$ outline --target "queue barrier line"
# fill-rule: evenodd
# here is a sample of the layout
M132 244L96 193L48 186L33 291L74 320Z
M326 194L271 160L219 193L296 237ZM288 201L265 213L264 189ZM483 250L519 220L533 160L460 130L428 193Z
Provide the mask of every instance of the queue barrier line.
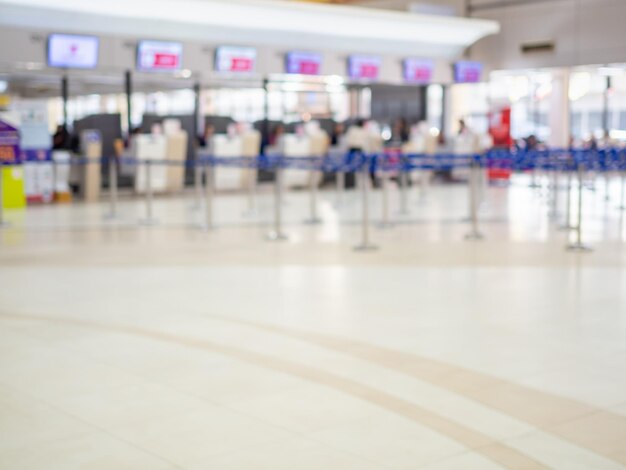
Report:
M558 172L568 173L568 205L565 223L561 229L576 231L576 241L566 247L572 251L587 251L591 250L582 242L584 175L589 172L606 172L619 172L621 176L621 210L626 208L626 149L607 149L593 150L571 149L550 149L527 151L492 150L481 154L402 154L392 153L368 154L350 152L340 157L288 157L281 155L261 155L257 157L218 157L200 154L196 160L140 159L130 157L74 158L63 161L45 160L26 163L46 163L56 165L79 165L100 164L108 166L111 185L109 219L117 219L117 173L120 165L144 166L146 182L146 216L141 222L148 225L157 224L153 214L153 194L151 170L154 165L181 166L195 170L197 185L199 170L206 174L205 202L206 209L203 229L213 229L213 207L215 168L219 166L273 171L275 175L275 199L274 230L268 235L268 239L277 240L288 239L282 228L282 174L285 169L309 171L313 177L318 172L343 174L354 173L360 175L363 210L362 219L362 241L356 248L365 251L377 248L370 242L369 227L369 173L383 173L383 225L390 226L388 211L387 174L399 171L401 179L401 207L406 209L406 191L408 175L414 171L444 171L462 168L470 170L469 191L471 230L465 238L471 240L479 240L484 238L478 227L478 191L480 172L486 169L503 169L520 172L540 170L554 173L554 212L556 212L556 190L558 186ZM578 219L576 226L570 226L571 186L572 173L578 175ZM315 178L311 179L311 220L318 224L317 209L317 196ZM0 227L4 226L2 203L0 198ZM338 181L338 190L345 187Z

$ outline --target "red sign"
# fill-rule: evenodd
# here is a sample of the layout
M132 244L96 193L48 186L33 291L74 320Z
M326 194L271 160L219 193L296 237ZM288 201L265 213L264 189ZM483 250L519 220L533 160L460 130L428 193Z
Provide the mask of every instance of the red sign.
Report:
M156 53L154 59L154 67L158 67L171 68L178 66L178 56L172 54Z

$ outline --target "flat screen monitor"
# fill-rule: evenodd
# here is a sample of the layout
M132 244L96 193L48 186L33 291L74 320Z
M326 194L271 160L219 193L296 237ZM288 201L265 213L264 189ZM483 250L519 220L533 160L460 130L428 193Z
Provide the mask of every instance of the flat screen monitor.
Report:
M175 42L157 41L145 40L138 43L137 52L137 69L141 71L178 71L182 66L182 57L183 47L181 43Z
M215 69L219 72L246 73L250 73L254 72L256 65L257 52L255 48L247 47L242 47L222 46L217 49L215 61Z
M432 80L434 69L434 64L433 60L427 59L408 58L404 60L404 80L409 83L420 84L429 84Z
M482 64L478 62L466 61L459 61L454 64L454 81L457 83L475 83L480 82L482 74Z
M348 58L348 76L354 80L377 80L379 75L381 65L381 61L380 57L374 56L367 56L355 55Z
M97 37L91 36L58 34L51 34L48 38L48 47L47 62L49 67L64 68L92 69L96 67L98 63L99 41Z
M286 56L286 72L290 74L313 75L319 75L321 70L322 56L321 54L312 52L289 52Z

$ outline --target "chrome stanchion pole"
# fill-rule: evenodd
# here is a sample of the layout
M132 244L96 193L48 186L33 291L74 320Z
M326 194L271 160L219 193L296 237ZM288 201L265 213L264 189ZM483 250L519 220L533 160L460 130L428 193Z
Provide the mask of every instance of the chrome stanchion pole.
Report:
M215 228L214 221L213 204L215 181L215 169L212 162L207 161L204 167L205 181L204 195L205 205L205 221L200 227L205 230L211 230Z
M282 207L283 175L282 160L280 160L276 163L275 170L275 186L274 184L275 192L274 217L274 229L267 234L267 239L271 241L283 241L288 239L288 236L282 231Z
M336 201L335 206L340 207L343 205L345 188L345 174L339 167L335 173L336 181Z
M555 155L552 159L552 182L551 205L549 214L549 218L555 222L558 218L558 199L559 195L558 188L559 183L558 166L558 156Z
M572 230L574 228L571 223L571 215L572 193L572 172L569 167L565 169L567 173L566 203L565 220L563 224L560 228L561 230L566 231Z
M247 203L248 207L243 215L249 217L256 215L256 200L257 178L257 174L256 169L254 163L254 159L250 158L250 162L247 185Z
M194 200L193 209L200 209L202 205L201 203L202 199L202 179L203 169L198 157L197 155L194 161Z
M389 198L389 173L386 167L385 163L385 156L383 156L383 163L381 167L382 171L381 173L382 195L382 219L378 226L382 229L389 228L393 226L390 219Z
M400 215L409 215L408 202L408 172L403 158L401 158L400 189Z
M2 163L0 161L0 228L4 228L9 226L8 222L5 221L4 216L4 201L3 184L4 172Z
M479 194L478 195L479 188L478 188L480 176L480 163L472 156L470 171L470 183L469 187L470 213L471 230L465 237L466 240L480 240L484 239L484 235L479 231L478 222Z
M152 176L152 167L153 161L149 159L144 162L146 184L145 191L145 197L146 217L140 221L144 225L154 225L158 222L153 216L153 199Z
M626 210L626 199L625 201L626 195L626 169L622 169L621 172L620 198L620 205L618 208L623 211Z
M583 209L584 178L584 162L578 162L578 195L577 208L578 212L577 217L577 224L575 228L576 232L576 238L575 242L569 244L566 248L568 251L577 252L587 252L592 251L592 248L583 244L582 239Z
M118 218L117 210L118 202L118 177L117 162L115 157L111 157L109 161L109 200L110 206L109 213L105 216L109 220L114 220Z
M431 170L428 167L427 162L427 158L425 155L422 160L422 167L420 171L420 194L419 201L423 203L428 199L428 193L430 189Z
M370 242L370 225L369 198L370 184L368 159L364 158L362 162L361 181L362 203L362 239L360 244L354 247L355 251L374 251L378 249L378 247Z
M304 221L305 223L311 225L316 225L321 223L322 221L318 214L318 177L319 172L315 169L311 169L310 172L310 182L309 186L310 198L310 217Z

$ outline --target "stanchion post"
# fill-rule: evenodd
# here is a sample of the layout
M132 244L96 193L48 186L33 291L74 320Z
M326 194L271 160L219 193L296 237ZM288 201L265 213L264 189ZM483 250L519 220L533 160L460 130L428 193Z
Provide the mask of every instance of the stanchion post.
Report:
M345 172L341 168L337 168L335 175L336 181L336 207L340 207L343 205L345 188Z
M3 167L1 161L0 164L0 228L6 227L9 225L4 219L4 205L3 182Z
M386 166L386 156L384 155L380 158L382 158L381 173L382 195L382 219L379 224L379 228L385 229L386 228L391 228L393 225L390 220L389 199L389 175L388 170Z
M408 202L408 173L405 162L403 156L401 156L400 181L400 215L409 215Z
M152 167L153 161L150 159L146 159L144 165L145 163L145 176L146 182L145 193L146 213L146 217L141 221L143 225L154 225L158 222L153 216L153 200L152 175Z
M484 235L479 231L478 222L478 216L479 198L478 189L481 168L480 163L475 156L472 156L470 166L470 180L469 189L470 211L471 230L465 237L466 240L480 240L484 239Z
M420 172L420 194L419 201L422 202L426 201L428 197L428 192L430 188L430 178L431 176L429 168L428 170L427 160L426 156L422 156L422 162Z
M109 212L105 217L110 220L115 220L118 216L117 212L118 200L118 181L117 164L116 157L109 157L109 197L110 207Z
M310 172L310 218L306 219L304 223L311 225L316 225L321 223L322 221L318 214L318 194L317 179L318 173L315 169L311 169Z
M362 204L362 239L360 244L354 247L355 251L359 251L363 252L368 251L374 251L378 249L378 247L370 242L370 219L369 194L370 188L368 159L365 156L362 161L361 180Z
M551 158L552 176L552 182L551 205L549 214L549 218L554 221L556 221L558 217L558 199L559 195L558 188L559 184L558 165L558 156L555 152Z
M620 190L620 204L619 209L623 211L626 210L626 202L625 197L626 199L626 157L622 151L621 157L619 161L620 163L620 169L619 167L621 179Z
M283 232L282 225L282 205L283 177L282 159L279 159L275 165L275 182L274 187L275 191L274 212L274 229L267 235L267 239L271 241L283 241L288 239L288 236Z
M583 244L582 239L583 213L583 204L584 182L584 171L585 169L584 164L581 160L578 164L578 193L577 210L578 208L576 231L576 238L575 242L569 244L566 249L572 252L588 252L592 251L592 248Z
M204 190L205 208L205 220L203 224L201 224L201 228L205 230L211 230L215 228L214 222L213 203L215 180L215 169L212 162L208 161L204 164L205 184Z
M571 209L572 199L571 195L572 193L572 174L568 160L568 165L566 165L567 178L566 199L566 203L565 220L563 224L560 228L561 230L566 231L573 229L571 222Z
M626 195L626 169L623 168L621 172L620 171L622 181L620 185L620 197L619 195L620 204L619 209L624 211L625 209L626 211L626 199L625 201Z
M247 183L247 201L248 207L243 216L252 216L256 214L256 198L257 178L257 174L256 169L254 163L254 159L250 159L250 163L248 176L249 176Z
M194 199L195 199L193 207L194 209L198 209L202 206L201 202L202 198L202 179L203 169L198 155L196 152L196 158L194 161Z

